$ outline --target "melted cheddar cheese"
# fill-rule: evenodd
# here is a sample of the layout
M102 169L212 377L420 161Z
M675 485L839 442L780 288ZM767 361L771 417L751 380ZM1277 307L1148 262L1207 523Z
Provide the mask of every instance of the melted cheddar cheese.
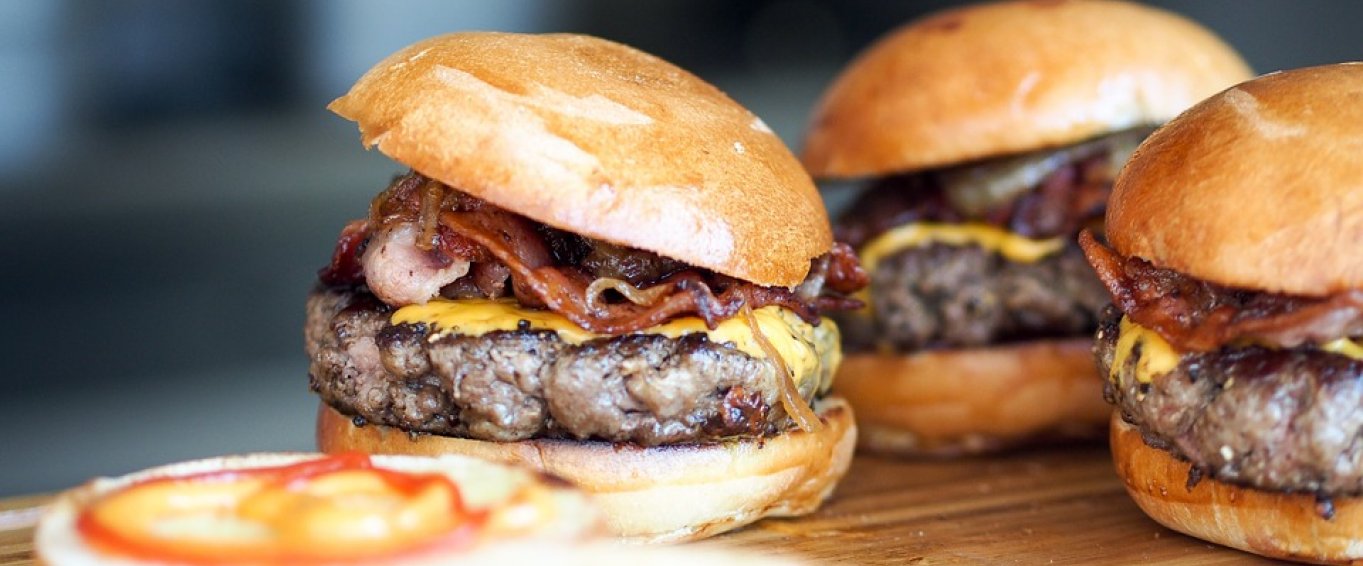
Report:
M1041 240L1030 239L991 225L977 223L955 224L925 223L911 223L891 229L868 242L858 252L860 262L867 274L873 274L883 259L906 249L940 243L957 246L975 245L1017 263L1033 263L1062 250L1066 244L1064 238ZM870 284L853 295L865 305L858 313L867 317L872 313Z
M1134 375L1139 383L1151 383L1155 376L1172 371L1179 364L1182 354L1157 333L1138 324L1123 316L1119 328L1119 334L1110 371L1110 377L1114 382L1118 380L1121 371L1133 354L1137 356ZM1348 338L1340 338L1315 346L1319 350L1363 361L1363 346ZM1138 346L1141 351L1137 354L1133 353Z
M992 225L975 223L958 224L910 223L890 230L873 239L862 247L858 255L865 270L872 274L881 260L902 250L937 243L959 246L975 245L1000 255L1011 261L1019 263L1033 263L1062 250L1067 240L1059 237L1043 240L1030 239Z
M520 329L554 331L563 342L574 344L607 337L582 328L554 311L525 309L512 301L476 299L449 300L435 299L423 305L409 305L394 312L390 320L394 324L425 324L432 329L430 340L449 335L477 336L496 331L514 331ZM817 326L810 325L788 310L774 305L751 311L761 332L779 353L792 373L791 377L799 391L808 392L811 386L825 392L831 384L832 374L841 360L840 337L836 325L826 318ZM704 334L712 342L728 345L756 359L766 359L767 355L743 320L735 316L721 322L711 331L699 317L684 317L642 330L636 334L652 334L675 338L690 334Z
M1356 360L1363 360L1363 346L1348 338L1338 338L1338 339L1322 344L1318 347L1322 350L1333 353L1346 356Z
M1114 382L1118 382L1121 372L1137 347L1141 349L1135 362L1135 377L1139 383L1151 383L1155 376L1171 371L1177 367L1182 354L1177 351L1159 334L1141 326L1123 316L1119 325L1119 334L1110 371L1110 377Z

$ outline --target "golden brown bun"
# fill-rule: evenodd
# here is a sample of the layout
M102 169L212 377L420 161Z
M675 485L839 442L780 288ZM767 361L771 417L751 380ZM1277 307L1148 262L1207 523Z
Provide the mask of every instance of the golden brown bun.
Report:
M1251 76L1248 66L1232 49L1206 28L1170 12L1126 2L1064 0L984 4L939 12L901 27L862 53L831 85L814 115L802 158L814 177L850 178L918 170L1072 143L1121 129L1162 123L1203 98Z
M1363 64L1352 63L1308 68L1270 74L1239 85L1195 106L1150 136L1119 175L1107 210L1107 236L1117 251L1212 282L1267 291L1314 295L1363 287L1363 144Z
M1112 416L1110 438L1117 473L1140 508L1154 520L1171 529L1205 540L1274 558L1324 563L1363 563L1363 507L1357 498L1338 497L1333 500L1335 515L1328 521L1318 514L1314 495L1272 492L1234 485L1203 477L1190 491L1187 487L1190 464L1145 443L1139 431L1114 412Z
M501 443L428 435L414 435L379 425L354 426L349 419L324 404L319 407L317 434L319 448L326 452L353 451L428 455L462 454L542 471L567 479L592 495L604 514L608 530L621 537L642 542L671 542L693 540L724 532L763 518L804 515L817 509L848 469L857 434L851 410L839 399L828 399L816 408L826 425L820 434L790 432L762 441L740 441L717 444L642 448L608 443L541 440Z
M417 42L380 62L327 108L359 124L363 143L424 174L497 205L564 230L654 252L762 285L796 286L807 274L810 259L828 251L833 243L826 212L811 179L780 139L756 116L701 79L661 59L620 44L588 36L560 34L455 33Z
M1063 439L1099 438L1111 410L1102 397L1102 381L1096 373L1089 339L1035 342L984 348L929 351L908 355L854 354L845 357L835 381L835 391L855 408L861 433L860 446L881 453L912 455L949 455L983 453L1034 442Z
M637 566L644 564L651 566L800 566L808 564L791 556L767 552L761 554L718 547L702 547L694 545L661 546L647 547L609 542L596 542L572 545L536 542L535 544L507 545L482 549L473 554L459 555L456 560L445 559L428 564L365 562L346 562L351 566L448 566L455 563L461 566L501 566L524 565L583 566ZM92 557L92 561L80 562L48 562L39 557L34 563L40 566L163 566L167 565L121 561L110 562L101 557Z
M490 509L502 504L526 485L537 484L549 489L553 520L531 534L535 544L527 545L524 538L485 541L459 555L459 563L495 566L508 563L500 559L507 553L498 546L519 547L541 545L568 547L602 534L601 515L584 494L563 484L561 480L460 455L445 455L438 458L423 458L407 456L378 456L372 460L378 467L421 473L444 473L455 482L465 503L473 510ZM64 493L45 511L35 533L34 548L38 563L65 566L148 566L149 562L133 559L118 559L104 554L91 547L76 530L76 520L85 508L105 494L142 480L225 470L235 470L286 465L320 457L316 454L263 453L238 456L228 456L166 465L115 478L98 478L82 486ZM394 566L423 566L449 563L451 556L423 556L368 563Z

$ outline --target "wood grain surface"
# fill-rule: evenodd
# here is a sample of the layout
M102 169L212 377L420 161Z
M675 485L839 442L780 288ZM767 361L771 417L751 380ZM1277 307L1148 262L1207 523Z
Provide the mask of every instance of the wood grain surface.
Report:
M897 461L859 455L835 497L817 514L799 519L768 520L704 544L746 547L764 552L785 552L822 564L1133 564L1253 564L1255 557L1185 537L1156 525L1144 516L1128 498L1114 474L1105 447L1059 447L1036 452L953 461ZM23 524L49 496L32 496L0 500L0 566L32 564L31 528Z

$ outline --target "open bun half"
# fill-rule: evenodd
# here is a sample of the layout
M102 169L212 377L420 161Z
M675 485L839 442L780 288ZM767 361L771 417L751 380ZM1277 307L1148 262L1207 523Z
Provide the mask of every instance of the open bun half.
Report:
M1131 127L1162 123L1200 100L1251 76L1249 68L1234 50L1206 28L1171 12L1127 2L1057 0L988 3L943 11L912 22L885 36L853 61L827 91L813 117L802 158L814 177L851 178L913 171L1068 144Z
M1273 73L1238 85L1200 103L1152 134L1139 148L1116 180L1107 213L1107 236L1119 254L1144 258L1159 266L1220 284L1264 291L1319 295L1363 287L1363 196L1363 78L1363 63L1345 63Z
M496 549L504 542L509 546L568 546L603 534L600 514L585 495L556 478L460 455L447 455L436 458L401 456L375 456L372 461L378 467L410 472L444 474L452 479L465 503L472 510L490 509L502 504L528 484L538 484L548 489L553 508L552 519L527 536L535 539L535 544L525 544L525 539L487 540L457 556L460 564L479 564L493 566L506 563L494 559L512 551ZM86 507L111 492L144 480L227 470L240 470L288 465L320 457L315 454L262 453L212 458L166 465L115 478L97 478L82 486L64 493L46 510L35 532L34 549L39 564L67 566L146 566L153 563L136 559L115 557L99 551L85 541L76 527L77 519ZM446 554L423 554L390 560L377 560L369 563L395 566L448 564L452 557ZM540 554L547 559L554 554Z
M644 447L563 440L536 440L502 443L421 434L415 435L381 425L355 426L350 419L324 404L319 407L317 434L319 448L327 453L354 450L371 453L431 455L460 454L539 470L568 480L592 495L605 517L607 530L618 536L643 542L671 542L698 539L736 528L766 517L796 516L812 512L826 499L849 467L857 433L850 407L833 397L815 407L825 425L820 433L791 431L761 440L748 440L711 444Z
M359 124L363 143L423 174L496 205L560 229L656 253L761 285L791 287L803 280L813 259L833 246L826 212L811 179L780 139L760 119L708 83L666 61L624 45L588 36L564 34L535 35L479 32L443 35L416 43L379 62L328 109Z
M1103 382L1095 370L1089 339L1032 342L979 348L934 350L905 355L867 353L846 355L835 380L835 391L856 408L862 447L878 452L908 455L948 455L983 453L1041 441L1100 437L1111 410L1102 397Z
M1316 498L1311 494L1273 492L1235 485L1204 477L1189 490L1188 485L1190 465L1167 452L1147 445L1138 430L1114 412L1112 416L1110 438L1116 472L1139 507L1157 522L1169 528L1203 540L1274 558L1321 563L1363 564L1363 504L1355 497L1337 497L1333 499L1334 516L1327 520L1317 511Z

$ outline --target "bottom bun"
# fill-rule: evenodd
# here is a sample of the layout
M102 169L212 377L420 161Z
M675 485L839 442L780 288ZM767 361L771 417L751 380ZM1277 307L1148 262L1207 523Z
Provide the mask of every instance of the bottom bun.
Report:
M1318 510L1316 497L1311 494L1271 492L1204 478L1188 489L1190 465L1165 451L1146 444L1139 430L1113 413L1110 438L1116 470L1130 495L1144 512L1160 524L1193 537L1273 558L1320 563L1363 564L1363 506L1356 497L1333 498L1333 517L1326 520Z
M350 419L322 403L317 420L317 443L322 452L360 451L369 453L426 455L461 454L530 468L567 479L592 495L604 515L607 530L618 536L641 542L669 542L693 540L721 533L767 517L799 516L816 510L849 468L857 432L851 409L842 401L832 397L815 406L825 425L821 433L789 432L771 438L708 444L649 447L563 440L535 440L501 443L405 432L381 425L355 426Z
M847 399L857 412L861 447L881 453L944 456L984 453L1035 442L1102 437L1111 407L1102 399L1103 382L1096 373L1089 339L1039 341L974 349L933 350L906 355L854 354L846 357L834 382L837 394Z

